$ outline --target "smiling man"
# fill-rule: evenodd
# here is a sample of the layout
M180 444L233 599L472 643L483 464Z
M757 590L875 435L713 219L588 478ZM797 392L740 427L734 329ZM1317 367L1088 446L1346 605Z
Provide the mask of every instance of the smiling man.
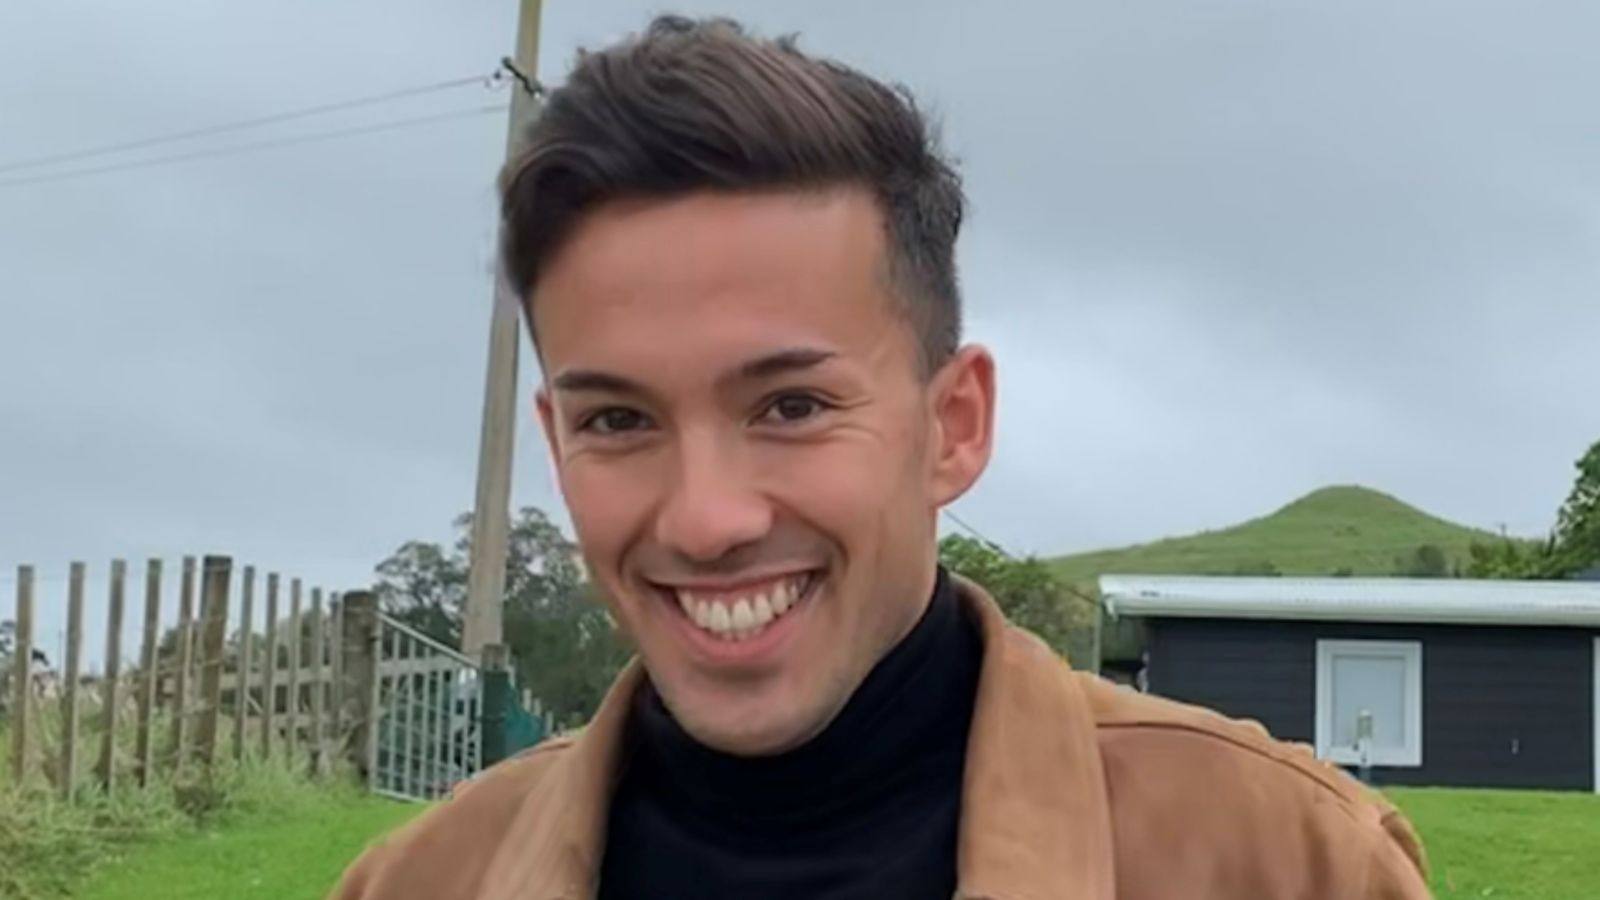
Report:
M1104 900L1399 900L1426 897L1421 851L1405 819L1348 777L1249 724L1149 697L1073 672L1037 639L1009 625L981 588L952 577L936 561L938 511L973 486L992 454L996 366L984 348L961 344L955 249L965 199L911 99L857 72L719 22L665 18L621 45L582 56L503 177L504 269L521 296L546 381L537 408L589 570L639 654L579 737L553 741L498 767L360 859L335 892L343 900L767 900L771 898L952 898Z

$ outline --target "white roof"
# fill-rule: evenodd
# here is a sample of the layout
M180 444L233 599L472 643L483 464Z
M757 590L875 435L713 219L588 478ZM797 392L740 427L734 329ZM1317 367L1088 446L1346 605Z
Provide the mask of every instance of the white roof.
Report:
M1600 582L1382 578L1333 578L1104 575L1099 580L1103 602L1112 616L1190 617L1587 627L1600 628Z

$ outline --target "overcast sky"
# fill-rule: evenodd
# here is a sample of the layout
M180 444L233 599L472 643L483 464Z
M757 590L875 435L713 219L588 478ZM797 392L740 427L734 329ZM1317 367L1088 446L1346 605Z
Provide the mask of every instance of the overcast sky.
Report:
M1573 460L1600 435L1600 60L1600 6L1590 2L1207 2L695 2L666 7L629 0L546 0L540 77L556 83L578 47L606 44L663 9L726 13L911 87L941 118L975 205L961 251L971 336L996 350L1002 379L998 455L981 485L955 508L968 521L1015 550L1056 554L1232 524L1328 483L1363 483L1462 523L1541 534L1571 484ZM488 313L496 169L504 146L503 113L345 140L0 189L0 618L9 615L16 563L39 566L44 641L58 629L68 561L83 558L102 577L109 559L221 552L337 589L367 582L374 564L407 538L446 539L450 519L472 502ZM515 0L283 0L266 4L13 0L0 4L0 164L489 72L511 47ZM197 144L0 174L1 181L176 152L501 104L506 93L472 86ZM559 508L539 434L524 413L515 476L515 502ZM537 374L523 366L523 407Z

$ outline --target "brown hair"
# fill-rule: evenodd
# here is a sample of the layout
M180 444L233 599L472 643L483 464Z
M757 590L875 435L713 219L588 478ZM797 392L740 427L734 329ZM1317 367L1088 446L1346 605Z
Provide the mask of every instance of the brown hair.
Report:
M548 94L541 114L501 176L502 263L510 285L527 307L541 269L585 213L605 202L622 198L671 197L693 192L858 186L873 192L883 213L889 247L888 274L919 336L924 373L931 372L957 350L962 329L954 250L966 203L957 173L940 154L933 131L906 89L885 85L839 63L802 54L791 39L755 39L733 20L662 16L643 33L602 51L582 52L566 83Z

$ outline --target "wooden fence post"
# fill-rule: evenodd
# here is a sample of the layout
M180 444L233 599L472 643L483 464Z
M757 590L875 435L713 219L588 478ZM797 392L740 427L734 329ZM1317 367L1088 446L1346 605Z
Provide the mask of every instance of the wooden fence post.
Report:
M323 620L323 594L321 588L312 588L311 595L310 641L311 645L310 679L312 686L310 739L311 769L314 776L323 773L323 755L324 751L323 732L327 685L323 680L324 672L325 631Z
M103 790L108 795L113 793L114 788L118 701L118 690L121 673L121 640L125 595L126 561L118 559L112 561L108 602L108 616L103 691L103 734L97 773Z
M330 700L331 718L332 752L336 759L343 757L345 736L344 730L343 647L343 595L334 592L330 604L329 627L329 638L331 694Z
M12 784L22 786L27 776L30 745L29 733L32 692L33 612L34 571L32 566L20 565L17 570L16 612L14 642L15 647L12 717L12 751L11 756Z
M380 718L379 669L381 630L376 593L369 591L351 591L343 595L340 635L343 685L341 693L347 708L342 716L351 726L348 749L369 789L377 787L378 723Z
M146 561L146 590L141 655L141 681L138 700L138 717L136 747L138 782L141 787L148 787L153 778L154 757L153 720L157 699L157 689L160 677L159 668L159 618L162 560L153 558Z
M275 717L277 705L277 695L276 674L278 666L278 635L277 631L279 574L274 571L267 576L267 601L265 631L265 665L263 681L263 704L261 743L263 758L270 758L275 731Z
M236 664L237 675L234 699L234 760L242 760L245 752L247 714L249 703L252 660L252 641L254 606L254 589L255 571L254 566L247 565L243 568L239 642Z
M222 709L221 699L232 568L231 557L207 555L203 560L202 643L201 695L203 704L198 743L200 759L208 771L215 766Z
M65 684L62 700L62 725L59 786L63 798L70 801L74 796L77 765L77 743L79 728L78 682L80 678L83 601L85 566L83 562L72 562L70 568Z
M194 614L194 589L195 559L191 556L184 556L182 564L179 619L176 634L176 667L172 705L172 770L175 776L183 769L186 757L188 701L192 646L191 634Z
M288 625L287 645L289 652L289 662L287 678L288 700L286 707L287 726L285 736L286 755L292 761L298 742L299 706L299 677L302 646L301 633L301 608L302 586L300 578L292 578L290 585L290 613Z

